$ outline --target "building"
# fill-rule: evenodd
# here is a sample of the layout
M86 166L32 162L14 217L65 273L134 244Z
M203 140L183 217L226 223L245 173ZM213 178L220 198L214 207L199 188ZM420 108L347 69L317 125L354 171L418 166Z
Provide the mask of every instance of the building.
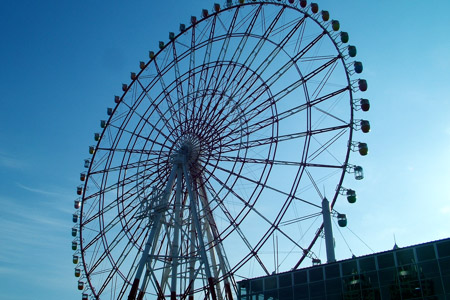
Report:
M340 261L258 278L244 280L238 283L238 300L298 300L302 299L317 300L333 300L380 299L384 300L393 299L423 299L450 300L450 238L442 240L435 241L403 248L398 248L388 251Z

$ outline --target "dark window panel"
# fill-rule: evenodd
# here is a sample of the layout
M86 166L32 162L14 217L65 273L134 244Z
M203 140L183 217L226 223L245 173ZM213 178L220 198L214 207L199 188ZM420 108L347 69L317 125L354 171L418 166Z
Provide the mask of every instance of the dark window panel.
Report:
M356 274L358 273L357 264L356 260L349 260L351 261L343 262L342 265L342 272L343 276L352 275L352 274Z
M443 289L440 277L434 277L436 278L425 279L421 279L421 284L422 292L424 297L442 294L443 293Z
M440 274L438 265L437 261L433 260L431 261L423 262L418 264L418 269L420 277L426 279L428 278L440 276Z
M399 283L399 290L402 297L402 299L418 299L416 298L422 299L422 290L420 284L420 282L416 280L411 280L409 281L404 281Z
M450 276L443 276L442 279L443 286L446 294L450 294Z
M440 269L442 276L450 276L450 258L444 258L439 260Z
M325 299L330 300L342 300L343 298L342 293L338 294L328 294L327 292L327 298Z
M394 258L392 253L384 253L386 254L381 254L377 256L378 265L379 269L390 268L394 267L395 265Z
M294 283L295 285L302 284L307 282L307 275L306 271L299 271L294 273Z
M408 265L415 262L414 256L413 249L406 249L404 250L399 250L395 252L397 259L397 263L399 266L404 265Z
M442 285L442 278L440 277L433 277L433 278L423 280L426 282L422 283L424 287L427 287L428 284L429 286L433 291L435 296L436 295L443 295L444 293L444 288Z
M310 291L310 296L311 298L316 297L323 297L325 294L324 282L323 281L319 281L319 282L312 283L309 285Z
M294 299L309 299L309 288L307 284L303 284L305 285L299 285L294 287Z
M278 294L278 290L273 290L269 291L265 291L264 294L264 300L278 300L279 298Z
M378 272L374 271L370 272L367 272L363 273L360 275L361 279L361 284L363 289L366 288L370 288L378 286Z
M263 289L263 284L262 279L259 279L251 281L251 291L252 293L257 292L261 292Z
M327 279L335 278L339 278L340 276L340 271L339 264L335 263L336 264L332 264L325 267L325 274Z
M362 297L362 299L381 300L381 296L379 288L377 287L378 288L362 289L361 293Z
M359 260L359 264L361 272L370 271L372 271L376 270L375 259L374 257L366 257L368 258L363 258Z
M424 245L426 246L417 247L416 249L416 253L418 261L421 261L432 260L436 258L435 251L433 245Z
M264 281L264 288L265 290L269 290L278 288L277 283L277 277L275 276L270 276L272 277L265 278Z
M339 277L338 279L335 279L327 280L325 282L327 296L329 294L341 294L342 292L342 281Z
M279 299L282 300L293 300L293 292L292 287L288 287L290 288L283 288L279 290Z
M279 275L278 279L280 288L283 287L288 287L292 286L292 277L290 273L288 274Z
M445 257L449 257L450 255L450 239L449 241L441 242L436 245L437 247L438 254L440 258Z
M309 281L312 282L316 281L323 280L323 270L320 266L319 268L314 268L309 270Z
M343 289L345 294L353 294L353 292L360 294L361 288L361 279L359 275L352 275L354 276L350 276L343 278Z
M396 273L396 269L394 268L390 268L388 269L380 270L379 273L379 277L380 285L386 286L394 282Z
M399 299L395 299L391 298L391 294L389 286L382 286L381 289L381 299L386 300L397 300Z

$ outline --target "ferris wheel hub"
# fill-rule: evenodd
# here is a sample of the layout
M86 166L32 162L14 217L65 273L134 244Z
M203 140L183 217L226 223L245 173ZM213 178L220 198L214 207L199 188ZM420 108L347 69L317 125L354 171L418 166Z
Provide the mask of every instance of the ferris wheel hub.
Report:
M198 138L194 135L188 134L180 139L180 141L178 144L176 152L176 158L174 162L181 162L190 165L197 162L199 157L200 151L200 142Z

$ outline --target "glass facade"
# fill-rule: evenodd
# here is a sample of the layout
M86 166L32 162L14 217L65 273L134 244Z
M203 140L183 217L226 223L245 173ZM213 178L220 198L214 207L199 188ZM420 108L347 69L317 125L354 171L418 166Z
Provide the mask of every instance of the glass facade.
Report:
M245 280L238 283L238 300L295 300L299 299L320 300L355 300L359 299L376 300L420 299L439 300L450 299L450 238L447 239L404 248L400 248L389 251L332 263L259 278Z

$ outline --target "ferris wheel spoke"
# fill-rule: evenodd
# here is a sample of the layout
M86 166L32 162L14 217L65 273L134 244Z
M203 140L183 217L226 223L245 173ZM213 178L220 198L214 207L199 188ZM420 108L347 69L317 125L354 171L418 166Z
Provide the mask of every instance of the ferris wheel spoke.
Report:
M236 65L237 64L227 64L227 65L220 79L218 79L221 73L222 68L227 47L223 53L223 58L219 53L219 60L221 64L219 71L215 77L213 72L213 76L211 79L210 84L213 88L214 91L223 90L225 91L229 89L230 82L234 81L236 77L233 78L232 73L233 75ZM239 61L241 55L243 51L248 40L249 35L253 29L259 16L263 6L262 7L262 3L251 16L251 19L242 38L239 43L234 52L230 61ZM230 30L226 39L226 42L229 42L229 38L232 34ZM213 111L215 111L217 108L218 101ZM206 112L208 115L209 111ZM221 98L224 96L222 94ZM211 80L214 79L214 82Z
M299 166L308 167L331 168L345 168L345 166L341 165L314 164L313 163L299 162L285 161L269 159L250 158L246 157L240 157L228 156L213 154L210 159L221 161L234 162L244 163L257 164L266 165L264 164L275 165L290 166L301 167Z
M316 135L328 132L339 130L350 127L350 124L335 126L333 127L323 128L315 130L311 130L303 132L288 134L284 135L274 136L267 138L258 139L250 141L246 141L245 143L232 143L239 138L232 138L226 143L213 148L213 150L218 150L222 153L237 151L243 147L248 148L252 148L270 144L279 143L287 141L291 141L295 139ZM247 132L248 135L253 132Z
M289 32L284 35L283 39L280 43L276 44L277 47L270 53L256 69L254 72L256 74L263 74L271 64L275 58L285 46L294 35L301 26L306 19L306 15L293 24L295 24ZM269 36L284 11L285 8L283 7L278 14L274 19L271 24L260 39L259 42L248 59L244 64L249 66L250 68ZM243 81L244 76L248 69L242 74L239 80L236 81L239 83L245 83L241 85L240 84L236 85L232 93L235 97L242 98L246 90L250 89L256 81ZM249 88L245 88L247 84L249 84Z
M272 20L269 26L265 29L263 34L254 48L243 64L247 66L250 68L256 58L259 54L265 43L268 39L270 34L271 34L282 15L285 11L286 7L283 6L278 12L277 14Z
M278 123L303 111L309 107L313 107L318 104L336 96L348 90L350 88L346 87L341 89L320 97L313 100L308 103L305 103L282 112L279 112L276 116L271 116L249 125L246 128L249 132L254 133L278 122ZM246 118L247 124L251 122L254 118L258 116L265 111L269 109L273 105L277 103L280 99L275 100L273 98L272 101L263 101L263 104L252 110L246 113ZM237 133L237 130L241 130L241 127L237 127L236 130L231 131L228 133L221 136L224 138ZM225 128L230 128L230 125L239 119L234 118L227 124L222 127ZM339 120L345 123L347 123L340 119Z
M131 184L131 189L127 191L127 193L137 186L133 185L136 176L141 175L139 174L143 174L148 170L143 170L141 171L136 173L122 179L108 186L104 185L103 189L99 189L99 191L85 196L85 200L89 200L89 199L98 197L99 196L107 194L107 193L122 187L122 188L130 184ZM156 171L155 171L148 174L145 174L141 179L146 180L158 172Z
M339 58L339 56L335 56L309 73L290 85L273 96L276 97L281 97L281 98L285 96L314 77L334 64ZM281 76L277 76L273 75L268 81L266 85L271 86L276 82L277 82L280 77ZM283 70L279 69L281 70L279 71L285 71Z
M210 31L208 42L206 48L202 66L200 74L199 84L197 90L197 98L201 98L200 106L197 115L199 120L203 119L203 114L209 109L210 105L210 101L207 101L206 107L204 107L205 97L207 96L208 88L207 84L211 60L211 55L216 26L217 20L217 14L213 18ZM214 69L217 67L215 65Z
M199 120L205 120L204 123L208 122L208 127L215 127L215 123L216 119L220 117L224 110L227 106L230 100L226 100L227 102L223 107L219 109L223 99L226 97L226 90L221 89L217 83L217 86L213 88L211 95L213 98L216 94L218 98L214 103L210 103L213 101L208 101L207 105L203 110L199 112ZM219 71L220 73L225 63L227 66L223 73L232 72L232 68L230 71L230 65L233 63L226 61L228 62L221 62L221 66ZM219 82L223 81L225 76L232 76L224 74ZM213 76L219 77L221 75L212 73L212 77ZM205 94L202 100L205 100L206 96L210 96ZM229 78L233 81L234 79Z
M151 141L150 140L149 137L145 137L135 132L132 132L123 128L115 127L114 125L110 125L118 129L119 131L128 133L129 134L134 137L136 137L142 139L147 142ZM162 148L164 147L168 148L165 144L152 140L151 142L162 147ZM170 141L171 139L166 136L166 135L161 132L163 131L155 130L158 132L158 136L160 133L165 139ZM145 123L148 123L148 121L145 121ZM144 120L146 119L141 119Z
M91 239L89 241L83 248L84 251L88 250L91 247L95 244L102 238L104 234L103 231L107 232L108 231L120 222L120 220L119 215L116 215L110 222L99 231L97 235L96 235ZM87 223L85 223L81 225L85 226L90 222L85 222Z
M216 87L218 81L218 77L223 67L223 63L222 63L225 59L228 49L230 41L232 36L232 32L235 30L236 24L237 19L239 14L240 8L238 7L234 12L234 14L227 29L224 40L223 41L222 47L220 47L220 51L215 62L213 71L211 73L211 77L208 84L209 87ZM213 88L213 90L217 90L217 88Z
M224 203L224 198L219 196L219 194L214 188L210 181L206 180L205 181L205 185L209 192L213 198L217 203L223 214L225 215L226 219L230 224L224 231L223 229L224 233L229 227L233 227L233 229L240 230L238 226L240 225L238 221L232 215L227 207ZM211 177L212 178L223 187L222 183L212 172L206 171ZM244 242L249 248L249 250L252 250L250 244L247 239L243 235ZM221 237L222 241L226 237Z
M278 93L274 94L274 98L278 101L286 96L299 87L303 85L311 79L329 67L336 63L340 56L336 56L326 62L298 80L285 88L280 90ZM279 76L272 76L268 81L267 85L270 86L274 84L279 78L282 78Z
M100 170L89 172L89 175L96 175L104 173L110 173L123 170L129 170L137 168L145 168L157 166L157 162L160 158L159 157L151 156L151 157L145 160L138 161L136 162L123 164L111 167L111 165L107 168ZM157 152L159 151L154 151Z
M209 162L203 162L206 164L214 168L216 168L240 179L244 180L253 184L257 186L260 186L276 192L289 198L300 201L306 204L319 208L321 208L321 206L300 198L291 193L288 193L264 183L235 172L213 164ZM219 180L213 173L205 168L205 171L209 173L211 177L216 179ZM240 201L246 201L241 198ZM219 181L220 184L224 183L221 181Z
M148 92L139 79L137 78L136 80L141 88L141 89L145 96L147 98L151 105L157 113L160 118L169 131L172 132L173 128L170 124L169 120L165 117L165 114L161 111L159 107L152 98L149 94ZM145 122L149 125L155 130L162 134L162 132L158 129L145 118L139 114L129 106L126 104L129 108L131 110L137 115ZM172 114L173 108L172 106L169 106L173 103L168 103L169 107L168 108L170 113ZM165 137L166 139L170 139L166 136ZM159 76L161 76L160 73ZM155 64L156 66L156 61Z
M98 295L101 295L106 288L109 284L113 277L117 272L121 266L125 261L128 257L133 249L131 241L128 241L128 242L124 248L124 249L119 257L121 258L116 262L115 266L104 281L102 287L98 290ZM139 251L135 251L137 252L133 261L132 265L134 265L139 255ZM143 233L142 231L141 236Z
M333 137L326 142L327 143L322 144L314 137L313 137L315 141L321 145L319 148L310 155L309 156L309 160L312 161L320 155L325 151L326 151L338 162L340 161L327 149L332 145L344 135L347 131L348 130L344 129L339 132Z
M222 85L222 90L226 90L226 84L231 78L234 68L231 64L227 64L226 69L222 72L223 67L223 63L228 49L228 45L231 37L234 37L233 33L234 27L233 25L228 32L225 41L226 45L223 49L219 55L218 63L220 63L220 67L218 72L213 74L213 76L210 81L210 86L212 86L214 91L220 90ZM247 16L250 20L244 34L244 38L241 39L232 56L231 61L238 61L239 58L247 41L249 33L251 32L259 16L262 9L262 3L250 14L250 12ZM237 18L237 10L234 17ZM234 25L235 19L233 19L232 24ZM239 29L239 23L236 29Z
M251 15L251 19L242 37L239 42L238 46L236 47L232 57L229 61L237 62L239 61L246 44L250 35L263 8L263 6L259 5L254 14ZM219 85L223 86L222 90L228 90L227 85L230 85L226 83L228 83L232 77L231 76L233 73L235 65L228 64L226 69L221 79L217 81L216 89L219 89Z
M339 57L334 57L333 59L327 62L314 70L307 75L298 80L287 87L281 90L270 99L272 101L278 102L292 92L301 86L309 80L327 68L331 65L336 62ZM245 99L246 103L248 102L247 106L242 111L247 111L256 101L258 99L269 89L271 84L272 84L282 76L280 75L274 82L265 84L265 83L259 86L258 89L253 92ZM218 125L222 125L223 121L227 118L223 117ZM249 101L248 99L253 99Z
M288 220L281 222L280 222L279 226L285 226L290 225L307 220L314 218L320 217L323 214L320 212L316 212L318 213L315 213L300 217Z
M104 206L102 210L91 216L90 214L92 210L87 213L86 217L87 219L81 223L82 225L86 225L96 219L102 214L107 212L118 205L119 201L118 200L111 201L105 208ZM84 203L89 199L93 198L94 199L104 195L110 191L114 190L120 186L126 186L119 183L113 185L106 188L106 186L102 192L98 192L86 197ZM120 197L121 201L125 201L136 195L140 196L139 193L135 193L131 192L135 189L135 185L131 185L130 189L122 193ZM132 175L127 178L124 178L123 182L131 178L139 175L147 171L145 170L140 172ZM150 177L157 173L154 172L143 176L143 181ZM94 209L96 204L97 204L99 200L95 201L97 202L91 205ZM129 206L128 205L125 209ZM88 219L87 217L90 216Z
M314 98L318 96L321 92L328 82L331 76L334 72L338 64L338 61L336 61L327 71L321 80L317 85L317 86L313 92L311 94L312 96L310 97Z
M110 246L107 248L111 250L108 252L110 252L115 249L115 248L120 242L123 238L127 236L127 234L124 230L120 230L118 234L114 237L113 241L109 242L108 245ZM128 255L134 247L128 248L133 245L133 240L129 239L128 240L128 241L123 249L123 250L120 256L122 263L126 258L124 254ZM110 253L103 253L105 254L101 256L100 257L91 269L92 273ZM140 238L142 234L144 234L145 231L143 229L139 235L137 235L138 229L139 231L139 226L136 226L134 232L131 232L132 235L137 237L135 240L138 241ZM140 248L142 248L142 244L138 245L136 245ZM134 220L135 224L136 223L140 220ZM120 265L119 265L115 267L120 267ZM139 251L136 252L139 254Z
M248 30L247 31L248 25L245 31L244 30L244 28L246 24L252 22L248 20L255 18L255 15L259 15L260 13L263 9L263 5L262 3L258 3L243 16L241 17L241 21L239 21L236 25L236 30L235 32L247 32ZM246 11L242 12L245 13L245 12Z
M119 199L115 199L117 200L112 201L107 205L102 207L102 211L100 213L100 211L91 216L87 215L86 218L88 218L86 220L82 222L82 225L85 226L91 222L97 219L112 209L117 207L119 204ZM125 201L126 201L137 194L138 193L130 193L130 191L135 188L133 186L131 189L121 195L120 200ZM133 203L131 203L124 207L124 209L126 209Z
M162 131L164 129L162 128L160 129L155 126L157 125L150 122L143 116L135 110L134 109L133 113L140 118L141 121L143 121L152 128L152 131L157 131L158 135L162 135L166 140L172 141L170 137ZM145 137L135 132L133 132L124 128L122 123L121 127L111 124L108 125L115 127L114 128L118 129L118 131L123 132L129 133L130 135L138 137L146 141L150 141L150 137ZM159 109L155 109L155 111L158 111L162 121L166 120L163 118L162 114ZM131 110L133 109L132 108L126 104L125 105ZM169 124L165 123L166 127ZM168 127L169 130L172 127Z
M114 190L120 187L123 187L131 184L132 187L135 187L135 183L134 181L137 175L143 174L148 170L143 170L136 173L122 179L108 186L105 186L97 192L90 194L92 195L85 196L84 200L88 200L89 199L94 198L100 195L104 195L109 192ZM142 177L143 181L149 178L157 173L157 170L154 171Z
M132 193L131 191L135 189L135 186L131 186L131 188L125 192L121 194L120 201L125 201L139 193ZM83 221L82 225L86 225L91 222L97 218L101 215L99 211L95 214L91 216L90 215L92 211L91 209L86 215L86 220ZM118 199L112 201L105 207L103 207L102 213L108 212L110 210L114 208L118 205ZM94 198L94 199L100 196L103 196L106 192L102 194L98 194L93 197L88 198L87 196L86 199ZM98 202L99 201L94 201L96 202L91 205L92 208L96 208L95 207Z
M176 47L176 43L174 41L172 44L172 50L174 63L174 67L175 77L177 90L178 102L177 100L179 113L180 113L181 109L180 107L182 99L184 99L183 85L182 85L180 72L179 65L179 59L177 55Z
M269 117L263 120L256 122L249 126L250 129L254 126L258 127L258 130L264 128L273 124L275 120L279 122L289 117L294 116L299 113L310 107L314 107L317 105L342 93L349 90L349 87L346 87L314 99L308 102L278 113L276 117ZM266 110L270 109L271 106L279 102L282 98L276 99L271 99L271 101L263 101L263 104L252 110L246 113L246 120L249 121L253 120L254 118L258 116Z
M194 98L193 100L195 89L195 71L194 73L195 65L195 51L194 51L196 43L196 27L194 23L192 27L191 40L191 45L189 57L189 68L188 73L189 73L187 86L188 84L188 89L187 102L189 103L193 103L191 110L191 112L187 111L186 112L186 117L190 114L195 115L195 104L196 102ZM185 107L188 108L187 104Z
M90 268L86 274L86 276L90 276L101 264L110 254L120 242L123 238L127 236L126 232L124 231L119 231L119 232L114 238L111 242L107 243L108 249L108 251L104 251L96 261L93 265L90 266ZM128 251L128 253L130 252L133 246L133 243L129 240L123 250L120 257L122 257L122 261L126 258L122 256ZM128 248L131 246L130 251Z
M217 15L215 15L212 20L211 23L211 28L209 34L208 42L207 43L201 71L199 77L200 75L199 83L197 91L197 97L199 97L199 91L205 91L207 90L207 86L206 84L208 76L208 72L209 68L208 67L211 61L211 57L213 42L217 20ZM201 97L204 97L204 93L203 96ZM202 111L202 109L199 110Z
M326 115L332 118L341 122L341 123L345 123L347 122L338 117L333 115L333 114L330 113L317 107L313 107L318 111L319 111L325 115Z
M229 187L213 174L209 173L211 177L213 177L220 185L226 189L232 194L239 200L243 203L242 204L253 212L268 224L270 225L271 230L276 230L282 234L284 236L291 242L298 247L303 250L303 248L287 234L284 231L279 228L278 224L275 223L271 221L260 212L256 209L254 205L251 205L239 195L233 189ZM254 247L252 247L252 251L257 252L263 245L265 241L260 240L260 242ZM265 187L269 187L263 184L261 184ZM279 219L280 214L276 219ZM267 232L266 235L268 236Z
M295 33L302 25L306 19L306 15L301 19L300 19L290 31L271 53L263 61L254 71L255 74L263 74L270 65L281 50L292 37ZM301 51L292 59L286 63L283 67L275 72L269 79L269 81L274 79L277 74L278 78L283 76L287 71L291 67L321 39L325 33L323 33L314 40ZM236 97L240 92L241 94L240 98L243 98L243 94L247 93L250 89L256 82L256 77L253 81L251 76L246 80L241 80L237 81L242 83L234 89L232 97ZM259 52L267 38L266 36L263 36L258 44L253 51L254 55L250 61L245 63L246 66L248 64L249 68ZM269 27L266 33L270 33L274 27L269 26ZM281 17L282 9L277 17ZM269 87L274 83L269 83L268 85ZM277 23L272 23L273 26ZM244 87L248 86L248 88Z
M169 152L157 150L134 149L124 148L106 148L100 147L96 150L108 151L113 152L120 152L134 154L139 154L153 156L158 156L162 154L167 154L167 156ZM161 144L162 147L167 148L170 150L172 149L166 145Z
M313 107L318 104L334 97L343 93L344 92L349 90L349 87L345 87L338 90L322 96L311 101L292 108L283 112L278 113L276 117L272 116L249 125L248 125L247 129L251 132L255 132L262 129L272 125L276 122L279 122L289 117L294 116L298 113L303 111L309 107ZM279 102L282 98L275 99L270 97L268 100L262 101L263 103L254 109L250 110L246 113L246 118L247 124L262 113L267 110L271 108L271 106ZM223 129L229 128L232 123L239 121L238 117L233 119L223 126L222 125ZM225 135L220 135L225 138L237 132L234 130ZM240 130L241 126L236 128Z
M95 245L93 252L95 253L100 248L96 247L98 246L104 242L104 237L114 226L118 224L118 222L114 223L116 224L110 223L99 232L99 234L92 238L89 242L84 248L83 246L83 250L85 253L90 250L88 249L94 245ZM100 265L104 258L100 257L97 259L95 254L94 256L93 254L92 258L97 261L92 265L93 261L92 260L90 266L93 266L91 270L92 274L96 268ZM136 219L131 227L133 227L140 221ZM126 232L122 229L116 237L117 238L119 238L119 234L124 233ZM136 234L136 233L139 228L137 225L133 235ZM129 240L129 243L131 243L131 240ZM122 237L120 237L121 241Z
M90 178L91 182L94 184L97 189L100 189L100 185L95 178L91 177L93 178Z
M250 96L254 99L258 99L260 95L256 96L253 96L254 93L264 86L269 88L276 82L293 66L310 50L325 36L325 31L321 34L320 34L300 51L286 63L278 69L273 72L273 75L268 78L264 83L254 90L254 91ZM251 87L256 83L256 78L254 81L250 81L251 77L243 82L242 86L247 86L248 84L249 88L243 89L248 93ZM257 69L257 70L261 69L266 70L269 65L268 63L272 62L273 58L268 61L269 62L264 61ZM307 82L308 74L307 76L301 78L298 82ZM276 51L281 51L277 48L272 51L268 58L272 57ZM314 70L309 75L312 78L311 74L315 74ZM265 93L265 88L263 91L259 94ZM321 68L319 67L316 72ZM254 104L252 102L248 104Z
M167 101L168 109L170 113L170 118L171 120L175 120L179 123L181 123L179 116L174 109L175 105L172 100L170 93L167 91L167 87L165 83L164 78L161 73L161 71L158 64L156 59L152 60L157 72L158 81L159 81L164 94L164 97ZM147 92L146 95L148 95Z
M249 251L255 258L261 267L265 272L268 276L270 274L267 268L262 261L259 256L257 252L248 240L240 228L238 223L236 221L231 215L223 204L223 200L220 200L220 207L225 214L230 224L233 228L238 234L239 237L243 242ZM214 198L220 199L218 195L214 190L214 189L210 183L208 183L208 188L212 194ZM218 179L215 180L220 183L221 182L216 180ZM231 272L231 268L229 268L230 270Z

